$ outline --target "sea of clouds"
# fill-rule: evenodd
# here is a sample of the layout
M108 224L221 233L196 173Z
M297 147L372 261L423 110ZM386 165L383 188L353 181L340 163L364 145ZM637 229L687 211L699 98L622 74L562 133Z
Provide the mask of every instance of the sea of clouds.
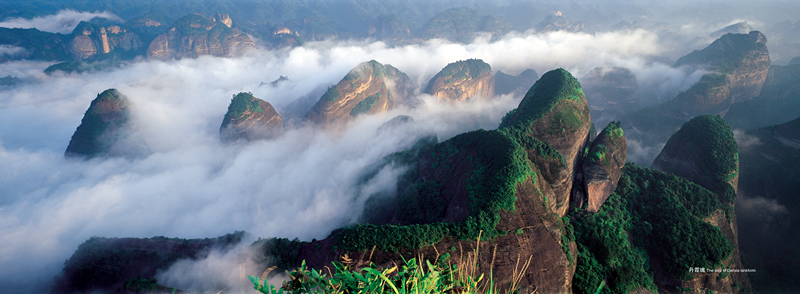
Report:
M683 55L662 44L658 33L642 30L588 34L560 32L541 34L514 32L495 41L484 35L465 45L436 39L419 44L395 47L372 41L329 41L308 43L302 47L273 50L261 49L236 58L205 57L169 61L141 60L102 72L44 75L42 70L53 63L28 61L0 62L0 72L20 79L17 85L0 86L0 283L17 293L44 290L79 244L91 237L150 237L158 235L185 238L206 238L245 229L253 237L281 237L305 240L325 238L333 229L356 222L369 192L392 190L403 167L387 167L367 185L357 185L359 172L384 156L411 146L421 136L435 134L441 141L468 130L496 128L504 114L517 106L522 96L508 95L456 104L443 103L419 92L430 78L450 62L478 57L491 65L493 70L516 74L531 67L541 75L560 66L579 77L598 66L622 66L632 70L653 104L670 98L697 81L701 75L671 66L652 57ZM340 131L328 131L308 126L292 126L278 139L224 144L219 141L219 127L233 94L250 92L281 110L295 100L337 83L347 72L361 62L372 60L397 67L415 81L418 96L423 102L414 109L399 108L383 114L359 117ZM65 159L63 153L88 106L98 93L114 87L134 103L135 132L131 136L137 156L81 160ZM222 261L228 252L219 252L200 262L184 262L159 276L167 285L193 289L209 286L198 282L212 273L236 270L235 265ZM101 13L67 11L39 18L5 20L0 26L27 26L55 32L69 32L78 21L97 16L115 17ZM391 132L376 133L378 126L398 115L411 115L416 121ZM664 142L634 143L628 151L644 153L630 156L655 157ZM290 79L273 87L268 83L283 75Z

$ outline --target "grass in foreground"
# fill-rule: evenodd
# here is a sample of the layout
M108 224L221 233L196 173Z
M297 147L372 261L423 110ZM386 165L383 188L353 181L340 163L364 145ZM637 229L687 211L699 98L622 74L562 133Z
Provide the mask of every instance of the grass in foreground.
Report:
M343 256L341 262L333 262L334 270L326 267L327 273L313 269L308 269L304 260L298 269L286 272L288 279L283 282L280 288L270 284L265 277L277 267L268 268L260 278L248 276L256 290L264 294L302 293L325 294L352 293L392 293L396 294L419 293L462 293L466 294L479 293L493 294L498 293L519 293L516 289L530 263L530 258L521 264L518 258L513 277L513 281L508 290L503 291L494 283L491 268L487 277L477 271L478 246L453 265L448 252L437 257L435 263L421 258L403 259L404 264L388 268L381 268L369 261L357 261L350 259L347 255Z

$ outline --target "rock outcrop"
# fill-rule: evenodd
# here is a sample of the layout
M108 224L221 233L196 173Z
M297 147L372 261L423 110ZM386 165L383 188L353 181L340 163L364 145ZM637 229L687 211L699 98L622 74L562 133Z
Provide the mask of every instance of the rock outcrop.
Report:
M547 168L543 168L543 177L549 184L555 196L548 203L553 211L562 217L567 211L576 170L588 141L591 122L587 101L577 79L564 69L557 69L549 72L542 76L530 89L518 107L513 113L509 113L501 124L501 128L508 126L519 126L528 136L533 137L551 146L558 153L548 159L543 158L539 163L541 167L546 162ZM535 161L539 157L529 152L529 156ZM540 148L535 148L539 153L543 153Z
M87 158L103 156L108 154L113 149L115 144L123 137L126 129L130 127L130 122L131 102L123 95L115 89L108 89L100 94L94 99L82 118L81 123L77 128L73 135L65 152L65 157L83 157Z
M269 139L277 137L283 133L283 126L281 118L272 105L265 101L255 97L250 93L239 93L233 97L220 127L220 137L223 142L229 142L241 139L252 140Z
M89 60L103 54L109 54L116 50L125 51L133 51L138 50L144 46L138 35L116 25L111 25L107 27L97 25L82 21L76 27L71 34L72 38L67 45L67 51L73 60Z
M156 37L150 44L147 50L147 57L160 59L181 58L196 58L203 55L209 55L221 57L240 55L249 50L255 49L255 44L247 35L238 29L230 27L230 18L224 18L220 20L209 18L199 14L191 14L178 19L167 32Z
M350 120L361 114L374 114L384 112L407 102L406 98L410 84L410 80L407 75L390 65L385 65L373 60L359 64L354 68L336 85L331 87L308 112L303 119L318 124L334 124Z
M451 63L446 66L430 80L424 91L424 92L433 96L439 99L450 101L464 101L471 98L491 99L494 95L495 82L490 65L479 59L469 59Z
M495 93L501 95L512 93L523 92L527 91L539 78L538 74L532 69L526 69L518 75L514 76L498 71L495 75Z
M627 155L627 143L619 122L611 122L608 126L604 128L598 136L593 140L583 164L583 170L582 174L583 182L583 187L588 206L586 209L592 212L597 212L610 195L615 190L622 173L622 169L625 164Z
M705 114L712 114L725 113L731 104L748 100L759 95L768 73L770 65L770 59L766 45L767 39L763 34L757 31L753 31L747 34L725 34L703 50L697 50L681 58L676 62L675 66L704 67L713 72L703 76L699 82L686 91L678 95L672 102L677 108L691 116Z

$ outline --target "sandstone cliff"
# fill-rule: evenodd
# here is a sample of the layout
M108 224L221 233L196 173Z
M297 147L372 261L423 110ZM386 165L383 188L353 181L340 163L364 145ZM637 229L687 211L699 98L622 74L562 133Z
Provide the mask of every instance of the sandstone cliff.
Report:
M97 96L91 103L79 125L73 135L65 152L65 156L70 157L94 157L103 156L109 153L117 142L122 138L130 123L131 102L123 95L115 89L108 89Z
M350 120L361 114L374 114L387 111L406 102L406 98L410 84L410 80L407 75L390 65L385 65L373 60L359 64L353 69L336 85L331 87L308 112L303 119L318 124L334 124Z
M150 44L147 50L147 56L159 59L182 58L196 58L203 55L209 55L221 57L239 55L249 50L255 49L255 44L247 35L238 29L229 27L230 18L225 18L218 20L198 14L191 14L178 19L167 32L156 37Z
M583 188L588 206L587 210L594 212L598 211L602 205L615 190L622 173L622 169L625 164L627 153L627 143L619 122L611 122L607 127L603 129L599 135L593 140L587 156L583 163Z
M577 79L568 72L562 69L557 69L544 74L530 89L518 107L513 113L509 113L501 124L501 128L518 125L528 136L536 138L546 143L558 152L549 159L541 159L548 162L544 178L550 185L555 195L548 203L553 211L562 216L567 212L576 169L587 145L591 123L590 115L587 101ZM531 158L541 158L530 153ZM540 154L542 148L536 148Z
M66 44L67 51L74 60L88 60L93 59L100 55L112 53L116 51L135 51L142 48L143 44L138 35L116 25L111 25L106 27L82 21L73 31L71 35L72 39Z
M225 142L235 141L239 139L254 140L275 138L284 132L281 117L269 103L255 97L250 93L239 93L233 97L220 127L220 139Z
M491 99L494 95L495 82L490 65L479 59L469 59L452 63L446 66L430 80L424 91L424 92L437 98L452 101L462 101L473 98Z
M731 104L751 99L759 95L770 67L770 61L766 44L767 40L765 36L757 31L753 31L748 34L725 34L703 50L697 50L681 58L676 62L675 66L704 67L713 72L703 76L700 81L685 92L681 93L672 101L676 107L687 113L691 116L703 114L710 114L725 113Z

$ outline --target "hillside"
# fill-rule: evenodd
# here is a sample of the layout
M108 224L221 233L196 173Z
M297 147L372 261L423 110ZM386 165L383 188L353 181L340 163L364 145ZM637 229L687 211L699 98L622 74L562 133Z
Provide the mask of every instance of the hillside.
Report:
M402 104L407 103L406 98L410 84L410 80L407 75L390 65L385 65L373 60L358 65L354 68L337 84L331 87L327 91L311 109L305 114L304 120L317 124L329 125L350 120L361 114L372 114L384 112Z
M97 96L91 103L84 115L79 126L76 129L65 151L65 156L70 157L90 157L104 156L114 149L115 144L125 136L126 130L130 124L130 114L132 105L128 98L115 89L109 89L97 95Z
M451 63L446 66L431 79L423 92L431 95L439 99L449 101L463 101L472 98L490 99L494 96L495 80L490 65L479 59L469 59Z

